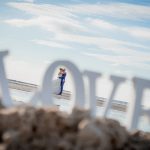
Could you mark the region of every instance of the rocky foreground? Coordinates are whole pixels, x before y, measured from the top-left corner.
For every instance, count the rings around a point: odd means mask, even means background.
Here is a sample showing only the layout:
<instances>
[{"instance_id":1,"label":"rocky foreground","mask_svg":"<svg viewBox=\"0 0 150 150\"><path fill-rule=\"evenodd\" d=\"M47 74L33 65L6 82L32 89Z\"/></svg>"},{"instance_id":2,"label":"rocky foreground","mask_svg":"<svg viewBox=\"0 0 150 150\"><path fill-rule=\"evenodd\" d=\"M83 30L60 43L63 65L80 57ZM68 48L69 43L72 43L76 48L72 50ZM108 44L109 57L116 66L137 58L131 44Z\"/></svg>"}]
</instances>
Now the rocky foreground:
<instances>
[{"instance_id":1,"label":"rocky foreground","mask_svg":"<svg viewBox=\"0 0 150 150\"><path fill-rule=\"evenodd\" d=\"M5 109L0 107L0 150L150 150L150 133L146 133L139 131L133 132L135 133L130 133L122 126L117 121L110 119L105 119L103 118L99 119L95 119L90 116L88 111L74 109L71 115L61 112L55 109L45 108L21 107L16 107L14 108Z\"/></svg>"}]
</instances>

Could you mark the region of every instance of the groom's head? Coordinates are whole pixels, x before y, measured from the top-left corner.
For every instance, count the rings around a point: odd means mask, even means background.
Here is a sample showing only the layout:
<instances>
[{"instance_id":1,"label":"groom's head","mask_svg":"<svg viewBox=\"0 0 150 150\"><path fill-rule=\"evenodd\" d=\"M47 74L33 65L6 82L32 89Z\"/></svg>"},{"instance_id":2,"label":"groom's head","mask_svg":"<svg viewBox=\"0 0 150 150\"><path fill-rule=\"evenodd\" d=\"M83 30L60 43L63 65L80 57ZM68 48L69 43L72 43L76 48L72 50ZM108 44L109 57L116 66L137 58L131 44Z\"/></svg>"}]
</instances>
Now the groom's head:
<instances>
[{"instance_id":1,"label":"groom's head","mask_svg":"<svg viewBox=\"0 0 150 150\"><path fill-rule=\"evenodd\" d=\"M63 71L63 68L59 68L60 71Z\"/></svg>"},{"instance_id":2,"label":"groom's head","mask_svg":"<svg viewBox=\"0 0 150 150\"><path fill-rule=\"evenodd\" d=\"M65 72L65 68L59 68L60 71Z\"/></svg>"}]
</instances>

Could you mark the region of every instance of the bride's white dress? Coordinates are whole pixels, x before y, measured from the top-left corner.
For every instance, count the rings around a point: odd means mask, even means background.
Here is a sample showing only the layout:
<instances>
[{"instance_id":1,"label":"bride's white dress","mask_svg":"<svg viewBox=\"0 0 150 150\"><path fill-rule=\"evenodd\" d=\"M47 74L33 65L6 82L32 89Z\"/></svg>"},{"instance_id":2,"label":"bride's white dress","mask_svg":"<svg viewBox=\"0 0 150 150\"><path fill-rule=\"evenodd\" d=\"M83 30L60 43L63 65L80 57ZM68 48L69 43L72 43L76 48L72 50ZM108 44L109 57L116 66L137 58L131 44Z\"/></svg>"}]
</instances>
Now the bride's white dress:
<instances>
[{"instance_id":1,"label":"bride's white dress","mask_svg":"<svg viewBox=\"0 0 150 150\"><path fill-rule=\"evenodd\" d=\"M61 79L57 78L59 79L53 80L53 92L54 94L58 94L60 91L60 85Z\"/></svg>"}]
</instances>

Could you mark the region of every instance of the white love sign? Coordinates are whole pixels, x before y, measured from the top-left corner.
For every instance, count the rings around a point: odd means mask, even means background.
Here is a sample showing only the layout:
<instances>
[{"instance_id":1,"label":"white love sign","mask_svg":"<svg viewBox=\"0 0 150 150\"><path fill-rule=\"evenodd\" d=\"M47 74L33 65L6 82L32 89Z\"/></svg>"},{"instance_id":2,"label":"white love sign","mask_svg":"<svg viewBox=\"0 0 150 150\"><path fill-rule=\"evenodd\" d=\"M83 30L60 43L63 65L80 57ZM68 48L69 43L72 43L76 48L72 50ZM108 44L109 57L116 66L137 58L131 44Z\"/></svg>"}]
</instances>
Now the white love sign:
<instances>
[{"instance_id":1,"label":"white love sign","mask_svg":"<svg viewBox=\"0 0 150 150\"><path fill-rule=\"evenodd\" d=\"M6 76L3 60L3 58L8 55L8 51L4 51L0 52L0 88L2 95L2 104L5 106L9 107L13 105L12 99L11 99L8 87L8 79L7 81Z\"/></svg>"},{"instance_id":2,"label":"white love sign","mask_svg":"<svg viewBox=\"0 0 150 150\"><path fill-rule=\"evenodd\" d=\"M56 68L61 65L65 66L71 73L71 74L73 78L75 90L75 95L73 100L72 98L72 108L75 107L85 108L85 104L87 103L89 104L89 108L91 111L91 115L95 116L96 112L96 80L101 77L101 74L96 72L89 71L85 70L82 74L80 71L72 62L64 60L60 60L62 61L56 61L51 64L47 69L45 73L41 87L34 95L31 99L30 101L32 105L36 105L39 99L43 106L52 106L54 105L53 96L53 88L52 79ZM136 129L138 125L138 121L141 114L150 112L150 110L145 110L141 105L142 101L143 93L145 89L150 89L150 80L147 80L139 78L133 78L132 80L134 89L133 92L134 93L134 97L130 103L129 101L128 108L127 116L128 120L128 126L127 124L128 129L133 130L131 129ZM9 92L8 83L5 72L4 64L3 61L5 56L7 56L8 52L9 51L1 51L0 54L0 87L2 95L2 104L7 107L9 107L13 106L13 100L12 100ZM126 79L122 77L113 76L109 76L113 84L113 89L109 98L104 107L104 111L103 116L106 117L108 112L110 109L112 105L112 101L116 92L118 88ZM87 76L89 83L89 98L87 102L85 99L85 89L82 75Z\"/></svg>"}]
</instances>

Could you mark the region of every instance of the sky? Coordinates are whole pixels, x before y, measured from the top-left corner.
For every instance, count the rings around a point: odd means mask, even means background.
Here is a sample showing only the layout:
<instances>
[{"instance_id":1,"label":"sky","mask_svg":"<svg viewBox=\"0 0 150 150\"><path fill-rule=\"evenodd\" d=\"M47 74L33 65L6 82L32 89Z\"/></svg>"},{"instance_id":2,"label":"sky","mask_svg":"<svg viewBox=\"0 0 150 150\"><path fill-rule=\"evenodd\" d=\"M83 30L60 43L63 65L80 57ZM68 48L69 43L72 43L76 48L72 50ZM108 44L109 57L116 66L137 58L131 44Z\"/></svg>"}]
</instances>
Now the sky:
<instances>
[{"instance_id":1,"label":"sky","mask_svg":"<svg viewBox=\"0 0 150 150\"><path fill-rule=\"evenodd\" d=\"M80 71L89 70L95 71L107 75L117 75L129 78L134 76L143 78L150 79L150 49L149 51L150 43L150 0L71 0L0 0L0 51L7 49L9 51L9 55L5 60L7 78L23 81L39 84L41 81L47 67L49 65L56 60L69 60L79 67Z\"/></svg>"}]
</instances>

